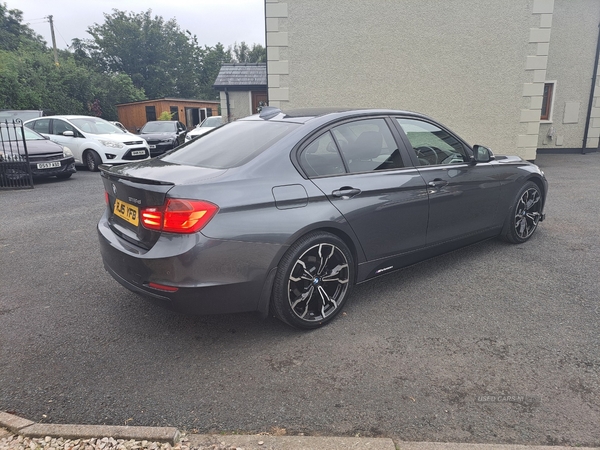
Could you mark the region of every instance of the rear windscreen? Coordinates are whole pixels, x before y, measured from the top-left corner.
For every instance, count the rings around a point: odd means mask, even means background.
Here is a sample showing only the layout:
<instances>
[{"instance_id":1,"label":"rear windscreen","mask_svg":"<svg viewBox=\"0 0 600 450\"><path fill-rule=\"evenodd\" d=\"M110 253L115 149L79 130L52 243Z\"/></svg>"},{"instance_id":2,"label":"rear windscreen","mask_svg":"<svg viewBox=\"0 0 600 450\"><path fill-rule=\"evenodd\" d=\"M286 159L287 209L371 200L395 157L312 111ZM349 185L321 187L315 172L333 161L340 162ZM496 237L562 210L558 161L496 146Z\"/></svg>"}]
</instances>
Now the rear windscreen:
<instances>
[{"instance_id":1,"label":"rear windscreen","mask_svg":"<svg viewBox=\"0 0 600 450\"><path fill-rule=\"evenodd\" d=\"M227 124L213 131L194 140L189 144L166 154L159 158L171 163L219 169L226 169L239 166L251 160L298 127L301 124L293 123L258 121L239 121Z\"/></svg>"}]
</instances>

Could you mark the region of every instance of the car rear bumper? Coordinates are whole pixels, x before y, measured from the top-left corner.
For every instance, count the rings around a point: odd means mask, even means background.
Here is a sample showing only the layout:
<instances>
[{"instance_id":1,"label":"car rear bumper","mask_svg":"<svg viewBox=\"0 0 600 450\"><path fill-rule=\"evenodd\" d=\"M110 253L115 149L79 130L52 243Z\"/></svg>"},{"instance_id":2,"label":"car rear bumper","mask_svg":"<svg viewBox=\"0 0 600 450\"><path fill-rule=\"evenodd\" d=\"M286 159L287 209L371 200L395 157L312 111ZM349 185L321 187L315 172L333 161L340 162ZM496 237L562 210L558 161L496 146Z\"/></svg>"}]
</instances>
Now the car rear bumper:
<instances>
[{"instance_id":1,"label":"car rear bumper","mask_svg":"<svg viewBox=\"0 0 600 450\"><path fill-rule=\"evenodd\" d=\"M188 235L163 235L150 250L146 251L131 244L115 234L109 226L105 214L98 224L99 244L105 268L114 279L131 291L141 294L170 309L185 313L200 314L216 314L255 311L259 309L259 300L271 263L280 249L279 245L209 239L199 233ZM174 292L150 287L150 283L178 289Z\"/></svg>"}]
</instances>

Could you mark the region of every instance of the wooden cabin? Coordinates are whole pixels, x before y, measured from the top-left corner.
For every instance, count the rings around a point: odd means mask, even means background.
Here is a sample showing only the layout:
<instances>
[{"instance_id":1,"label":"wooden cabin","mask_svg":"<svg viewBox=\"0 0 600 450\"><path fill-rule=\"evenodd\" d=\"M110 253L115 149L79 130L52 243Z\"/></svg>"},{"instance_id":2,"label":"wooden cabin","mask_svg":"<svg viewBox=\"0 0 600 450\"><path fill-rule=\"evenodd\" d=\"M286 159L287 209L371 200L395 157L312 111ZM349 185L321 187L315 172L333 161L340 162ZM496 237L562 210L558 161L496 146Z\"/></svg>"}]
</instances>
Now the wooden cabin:
<instances>
[{"instance_id":1,"label":"wooden cabin","mask_svg":"<svg viewBox=\"0 0 600 450\"><path fill-rule=\"evenodd\" d=\"M129 131L134 133L140 129L146 122L157 120L161 113L165 111L172 113L172 120L178 120L184 123L189 130L193 128L207 117L219 114L219 101L211 101L170 98L162 98L160 99L149 100L120 104L116 104L119 120Z\"/></svg>"}]
</instances>

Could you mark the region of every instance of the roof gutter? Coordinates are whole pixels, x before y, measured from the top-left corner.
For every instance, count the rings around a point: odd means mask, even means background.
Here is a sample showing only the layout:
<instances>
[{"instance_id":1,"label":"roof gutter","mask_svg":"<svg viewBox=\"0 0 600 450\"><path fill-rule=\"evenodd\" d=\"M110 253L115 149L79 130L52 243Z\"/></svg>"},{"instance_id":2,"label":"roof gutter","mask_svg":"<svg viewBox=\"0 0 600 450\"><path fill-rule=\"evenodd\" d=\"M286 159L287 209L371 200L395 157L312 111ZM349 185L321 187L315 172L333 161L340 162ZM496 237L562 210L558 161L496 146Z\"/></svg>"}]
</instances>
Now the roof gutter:
<instances>
[{"instance_id":1,"label":"roof gutter","mask_svg":"<svg viewBox=\"0 0 600 450\"><path fill-rule=\"evenodd\" d=\"M589 127L591 118L591 114L593 105L594 93L596 86L596 82L598 70L598 65L600 57L600 23L599 26L599 31L596 50L595 61L590 92L590 96L588 104L588 108L584 133L582 149L582 154L587 154L586 150L588 134ZM598 151L595 149L591 151Z\"/></svg>"}]
</instances>

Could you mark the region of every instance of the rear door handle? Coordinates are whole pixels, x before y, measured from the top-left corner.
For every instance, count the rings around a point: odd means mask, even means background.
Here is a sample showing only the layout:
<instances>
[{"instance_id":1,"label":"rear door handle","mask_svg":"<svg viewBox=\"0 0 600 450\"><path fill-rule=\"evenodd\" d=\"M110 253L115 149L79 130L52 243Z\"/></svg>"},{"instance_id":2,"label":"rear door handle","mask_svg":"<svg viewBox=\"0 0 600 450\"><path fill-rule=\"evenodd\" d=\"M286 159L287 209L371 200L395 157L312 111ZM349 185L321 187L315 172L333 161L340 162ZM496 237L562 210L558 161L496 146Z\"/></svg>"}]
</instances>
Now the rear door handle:
<instances>
[{"instance_id":1,"label":"rear door handle","mask_svg":"<svg viewBox=\"0 0 600 450\"><path fill-rule=\"evenodd\" d=\"M345 186L345 187L340 188L339 190L335 190L332 192L332 196L344 199L349 199L358 195L362 192L360 189Z\"/></svg>"}]
</instances>

